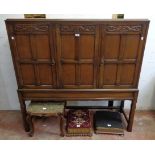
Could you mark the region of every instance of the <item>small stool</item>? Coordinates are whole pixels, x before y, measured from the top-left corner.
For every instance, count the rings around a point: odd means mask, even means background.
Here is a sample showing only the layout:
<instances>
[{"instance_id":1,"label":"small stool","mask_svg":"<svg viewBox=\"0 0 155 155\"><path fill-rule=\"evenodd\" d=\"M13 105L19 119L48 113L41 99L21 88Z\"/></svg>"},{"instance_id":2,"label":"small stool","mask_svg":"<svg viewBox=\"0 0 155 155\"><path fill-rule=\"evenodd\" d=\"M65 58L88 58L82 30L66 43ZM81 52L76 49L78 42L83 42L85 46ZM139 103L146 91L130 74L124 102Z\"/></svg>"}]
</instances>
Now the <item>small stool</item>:
<instances>
[{"instance_id":1,"label":"small stool","mask_svg":"<svg viewBox=\"0 0 155 155\"><path fill-rule=\"evenodd\" d=\"M30 129L29 136L31 136L32 137L34 133L33 118L33 117L38 116L43 117L41 116L47 117L54 116L59 117L60 123L60 136L64 136L64 132L63 128L64 124L64 107L65 103L63 102L33 102L31 103L30 103L27 109L27 121L29 125Z\"/></svg>"}]
</instances>

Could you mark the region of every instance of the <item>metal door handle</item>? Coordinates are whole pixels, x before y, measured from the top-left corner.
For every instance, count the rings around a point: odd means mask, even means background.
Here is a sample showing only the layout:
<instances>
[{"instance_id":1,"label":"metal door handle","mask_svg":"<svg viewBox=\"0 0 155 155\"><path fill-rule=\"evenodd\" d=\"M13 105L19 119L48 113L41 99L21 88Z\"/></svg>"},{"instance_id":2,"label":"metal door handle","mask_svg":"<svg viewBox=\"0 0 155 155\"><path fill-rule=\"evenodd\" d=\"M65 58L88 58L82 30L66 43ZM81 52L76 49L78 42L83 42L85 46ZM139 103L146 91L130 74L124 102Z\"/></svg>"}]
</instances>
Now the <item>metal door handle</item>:
<instances>
[{"instance_id":1,"label":"metal door handle","mask_svg":"<svg viewBox=\"0 0 155 155\"><path fill-rule=\"evenodd\" d=\"M104 59L102 57L101 62L101 64L104 64Z\"/></svg>"},{"instance_id":2,"label":"metal door handle","mask_svg":"<svg viewBox=\"0 0 155 155\"><path fill-rule=\"evenodd\" d=\"M52 61L51 65L54 65L55 64L55 60L53 58Z\"/></svg>"}]
</instances>

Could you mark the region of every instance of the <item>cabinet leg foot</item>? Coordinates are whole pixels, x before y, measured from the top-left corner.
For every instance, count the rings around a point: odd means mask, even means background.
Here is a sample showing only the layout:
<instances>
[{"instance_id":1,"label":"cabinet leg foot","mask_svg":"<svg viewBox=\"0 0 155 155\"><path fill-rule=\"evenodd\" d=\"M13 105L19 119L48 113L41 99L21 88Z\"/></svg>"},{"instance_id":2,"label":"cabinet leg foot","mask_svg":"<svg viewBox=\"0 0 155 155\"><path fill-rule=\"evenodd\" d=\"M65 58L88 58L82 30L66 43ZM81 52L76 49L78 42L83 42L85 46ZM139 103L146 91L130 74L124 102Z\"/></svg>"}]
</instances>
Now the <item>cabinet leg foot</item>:
<instances>
[{"instance_id":1,"label":"cabinet leg foot","mask_svg":"<svg viewBox=\"0 0 155 155\"><path fill-rule=\"evenodd\" d=\"M124 100L122 100L120 106L120 112L122 113L124 109Z\"/></svg>"},{"instance_id":2,"label":"cabinet leg foot","mask_svg":"<svg viewBox=\"0 0 155 155\"><path fill-rule=\"evenodd\" d=\"M60 125L60 136L64 137L64 118L63 114L57 114L59 115Z\"/></svg>"},{"instance_id":3,"label":"cabinet leg foot","mask_svg":"<svg viewBox=\"0 0 155 155\"><path fill-rule=\"evenodd\" d=\"M132 100L131 107L129 115L129 119L127 129L128 132L132 132L132 130L134 118L135 111L136 107L137 98L137 94L136 92L134 99Z\"/></svg>"},{"instance_id":4,"label":"cabinet leg foot","mask_svg":"<svg viewBox=\"0 0 155 155\"><path fill-rule=\"evenodd\" d=\"M23 125L26 132L29 132L30 129L28 124L27 119L26 107L25 102L22 96L21 92L18 92L18 96L20 104L21 112L23 121Z\"/></svg>"},{"instance_id":5,"label":"cabinet leg foot","mask_svg":"<svg viewBox=\"0 0 155 155\"><path fill-rule=\"evenodd\" d=\"M113 100L109 100L108 105L108 107L112 108L114 103Z\"/></svg>"}]
</instances>

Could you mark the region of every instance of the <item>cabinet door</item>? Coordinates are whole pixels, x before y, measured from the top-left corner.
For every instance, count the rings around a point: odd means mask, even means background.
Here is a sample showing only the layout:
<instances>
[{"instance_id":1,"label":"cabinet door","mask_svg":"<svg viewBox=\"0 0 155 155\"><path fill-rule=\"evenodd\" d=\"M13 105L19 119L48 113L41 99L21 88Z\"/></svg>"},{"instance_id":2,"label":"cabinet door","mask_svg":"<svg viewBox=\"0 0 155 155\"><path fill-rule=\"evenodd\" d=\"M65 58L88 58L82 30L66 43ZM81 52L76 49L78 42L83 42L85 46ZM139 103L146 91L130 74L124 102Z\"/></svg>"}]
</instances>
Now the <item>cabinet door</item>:
<instances>
[{"instance_id":1,"label":"cabinet door","mask_svg":"<svg viewBox=\"0 0 155 155\"><path fill-rule=\"evenodd\" d=\"M130 24L126 25L121 23L120 25L116 24L112 25L107 25L102 27L102 41L100 57L100 88L130 88L137 87L139 73L140 71L141 62L143 54L143 49L145 33L146 28L145 25L137 24Z\"/></svg>"},{"instance_id":2,"label":"cabinet door","mask_svg":"<svg viewBox=\"0 0 155 155\"><path fill-rule=\"evenodd\" d=\"M98 27L95 25L79 25L75 24L77 25L61 25L57 26L57 40L59 68L59 79L60 87L63 88L96 88L96 81L97 77L96 73L97 71L96 64L97 52L98 32Z\"/></svg>"},{"instance_id":3,"label":"cabinet door","mask_svg":"<svg viewBox=\"0 0 155 155\"><path fill-rule=\"evenodd\" d=\"M19 78L19 84L21 87L30 88L47 88L56 87L56 78L55 69L56 71L55 64L55 59L53 46L52 37L53 35L51 30L50 32L50 28L49 25L37 24L29 23L25 24L23 23L13 24L13 35L9 36L11 37L11 41L13 44L14 50L13 48L13 53L15 60L17 68L17 73L18 73L17 77Z\"/></svg>"}]
</instances>

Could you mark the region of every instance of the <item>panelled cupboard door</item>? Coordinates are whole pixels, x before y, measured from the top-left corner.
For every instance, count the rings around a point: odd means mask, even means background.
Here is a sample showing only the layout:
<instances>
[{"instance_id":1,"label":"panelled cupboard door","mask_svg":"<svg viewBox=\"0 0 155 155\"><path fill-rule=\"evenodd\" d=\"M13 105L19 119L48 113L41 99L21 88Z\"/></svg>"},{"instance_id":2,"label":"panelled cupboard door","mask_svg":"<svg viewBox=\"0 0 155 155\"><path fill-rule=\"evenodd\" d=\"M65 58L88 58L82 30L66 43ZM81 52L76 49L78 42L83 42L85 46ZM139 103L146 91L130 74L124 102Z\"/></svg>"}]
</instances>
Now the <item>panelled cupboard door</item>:
<instances>
[{"instance_id":1,"label":"panelled cupboard door","mask_svg":"<svg viewBox=\"0 0 155 155\"><path fill-rule=\"evenodd\" d=\"M59 79L60 87L63 88L96 88L97 72L96 60L97 56L98 40L98 30L99 32L98 26L94 25L81 25L75 24L77 25L62 24L64 25L57 25L57 40L59 69Z\"/></svg>"},{"instance_id":2,"label":"panelled cupboard door","mask_svg":"<svg viewBox=\"0 0 155 155\"><path fill-rule=\"evenodd\" d=\"M55 64L54 49L53 51L52 33L50 26L45 24L22 23L14 23L16 24L12 25L13 30L13 34L11 35L10 35L12 46L13 44L13 53L16 64L19 81L19 83L21 87L30 88L52 88L56 86L56 82L55 71L56 71Z\"/></svg>"},{"instance_id":3,"label":"panelled cupboard door","mask_svg":"<svg viewBox=\"0 0 155 155\"><path fill-rule=\"evenodd\" d=\"M141 59L143 54L143 49L145 30L146 27L142 25L138 24L135 25L131 24L128 25L124 24L115 24L113 25L108 25L102 26L102 37L101 42L100 63L100 85L99 83L100 88L132 88L136 87L137 83L138 75L140 68Z\"/></svg>"}]
</instances>

